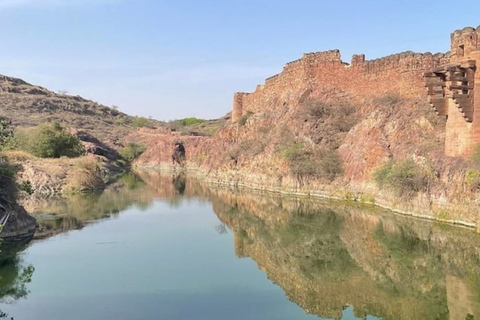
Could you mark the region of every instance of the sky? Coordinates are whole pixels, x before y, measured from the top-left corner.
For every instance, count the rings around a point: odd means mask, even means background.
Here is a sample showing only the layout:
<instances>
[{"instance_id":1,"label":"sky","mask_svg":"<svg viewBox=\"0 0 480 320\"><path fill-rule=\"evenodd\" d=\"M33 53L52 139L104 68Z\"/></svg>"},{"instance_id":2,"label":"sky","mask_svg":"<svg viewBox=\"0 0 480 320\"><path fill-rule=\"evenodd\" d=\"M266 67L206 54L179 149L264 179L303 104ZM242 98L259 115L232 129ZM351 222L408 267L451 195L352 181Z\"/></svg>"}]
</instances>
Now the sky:
<instances>
[{"instance_id":1,"label":"sky","mask_svg":"<svg viewBox=\"0 0 480 320\"><path fill-rule=\"evenodd\" d=\"M21 78L30 83L42 86L54 91L65 91L73 95L79 95L109 106L116 106L121 112L163 120L170 120L192 116L210 119L221 117L231 110L234 91L251 92L268 77L281 71L285 63L300 58L303 53L339 49L345 62L350 62L352 54L364 53L369 60L408 50L419 52L445 52L449 50L451 31L468 26L477 27L480 23L480 0L467 0L457 3L453 1L373 0L298 0L292 1L270 0L15 0L0 0L0 74Z\"/></svg>"}]
</instances>

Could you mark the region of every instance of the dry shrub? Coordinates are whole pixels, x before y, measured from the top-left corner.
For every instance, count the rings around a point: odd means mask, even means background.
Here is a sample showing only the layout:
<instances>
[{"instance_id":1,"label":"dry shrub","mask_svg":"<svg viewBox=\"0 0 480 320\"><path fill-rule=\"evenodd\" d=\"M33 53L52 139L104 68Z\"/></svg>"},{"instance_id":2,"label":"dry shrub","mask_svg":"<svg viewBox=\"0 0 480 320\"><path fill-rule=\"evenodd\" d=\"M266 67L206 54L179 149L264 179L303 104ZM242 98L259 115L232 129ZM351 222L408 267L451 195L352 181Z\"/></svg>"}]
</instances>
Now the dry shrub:
<instances>
[{"instance_id":1,"label":"dry shrub","mask_svg":"<svg viewBox=\"0 0 480 320\"><path fill-rule=\"evenodd\" d=\"M400 94L396 93L387 93L387 94L373 98L373 102L378 105L388 107L392 107L400 103L404 103L405 102L405 98L403 98Z\"/></svg>"},{"instance_id":2,"label":"dry shrub","mask_svg":"<svg viewBox=\"0 0 480 320\"><path fill-rule=\"evenodd\" d=\"M36 158L29 153L25 151L19 150L10 150L5 152L4 151L4 156L8 158L10 160L14 162L24 162L28 160L32 160Z\"/></svg>"},{"instance_id":3,"label":"dry shrub","mask_svg":"<svg viewBox=\"0 0 480 320\"><path fill-rule=\"evenodd\" d=\"M258 141L255 139L248 139L241 142L228 151L228 156L229 154L230 159L235 160L239 158L242 154L245 158L248 157L253 157L263 152L266 146L266 141L262 139L262 140Z\"/></svg>"},{"instance_id":4,"label":"dry shrub","mask_svg":"<svg viewBox=\"0 0 480 320\"><path fill-rule=\"evenodd\" d=\"M91 157L84 157L77 160L73 165L72 170L68 173L67 180L65 187L65 191L71 193L88 191L92 191L103 187L104 183L101 176L101 172L100 167L96 159Z\"/></svg>"},{"instance_id":5,"label":"dry shrub","mask_svg":"<svg viewBox=\"0 0 480 320\"><path fill-rule=\"evenodd\" d=\"M358 119L355 114L355 108L346 101L341 101L327 102L320 100L312 100L310 99L301 104L296 114L297 119L303 126L305 134L311 139L314 144L321 145L326 149L333 150L338 148L346 133L357 123Z\"/></svg>"},{"instance_id":6,"label":"dry shrub","mask_svg":"<svg viewBox=\"0 0 480 320\"><path fill-rule=\"evenodd\" d=\"M281 152L282 156L286 159L289 165L291 173L301 180L307 178L314 178L327 181L331 181L343 172L340 160L337 152L333 150L328 150L320 148L305 147L303 143L294 143L286 146Z\"/></svg>"}]
</instances>

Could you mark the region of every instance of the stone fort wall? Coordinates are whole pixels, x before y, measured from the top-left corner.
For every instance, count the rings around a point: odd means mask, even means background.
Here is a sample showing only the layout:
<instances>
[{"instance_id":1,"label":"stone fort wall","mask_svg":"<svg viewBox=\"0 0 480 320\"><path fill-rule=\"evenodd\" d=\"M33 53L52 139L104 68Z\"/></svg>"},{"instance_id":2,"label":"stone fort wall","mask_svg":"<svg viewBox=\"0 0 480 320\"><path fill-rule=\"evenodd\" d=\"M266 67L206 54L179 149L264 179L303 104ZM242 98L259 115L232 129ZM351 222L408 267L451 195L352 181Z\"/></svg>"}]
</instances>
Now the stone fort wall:
<instances>
[{"instance_id":1,"label":"stone fort wall","mask_svg":"<svg viewBox=\"0 0 480 320\"><path fill-rule=\"evenodd\" d=\"M262 112L295 105L299 102L303 93L319 87L334 88L350 93L359 100L374 96L383 96L389 94L399 94L406 97L416 97L428 99L425 81L425 73L450 64L468 59L480 59L480 34L480 26L475 29L470 27L455 31L451 35L451 51L446 53L424 53L404 52L373 60L366 60L363 54L354 55L350 63L342 62L339 50L303 54L302 58L286 64L280 73L266 79L264 84L258 85L253 93L235 92L232 115L232 121L236 122L247 112ZM462 116L455 115L453 106L450 111L453 117L450 125L458 127L449 135L457 137L457 145L459 140L466 140L468 146L457 147L446 146L447 155L462 156L470 152L473 142L480 142L480 111L473 118L478 127L464 121ZM474 132L478 135L478 139L473 139L470 135ZM480 91L477 99L480 103ZM449 123L447 119L447 136ZM480 88L480 83L476 88Z\"/></svg>"}]
</instances>

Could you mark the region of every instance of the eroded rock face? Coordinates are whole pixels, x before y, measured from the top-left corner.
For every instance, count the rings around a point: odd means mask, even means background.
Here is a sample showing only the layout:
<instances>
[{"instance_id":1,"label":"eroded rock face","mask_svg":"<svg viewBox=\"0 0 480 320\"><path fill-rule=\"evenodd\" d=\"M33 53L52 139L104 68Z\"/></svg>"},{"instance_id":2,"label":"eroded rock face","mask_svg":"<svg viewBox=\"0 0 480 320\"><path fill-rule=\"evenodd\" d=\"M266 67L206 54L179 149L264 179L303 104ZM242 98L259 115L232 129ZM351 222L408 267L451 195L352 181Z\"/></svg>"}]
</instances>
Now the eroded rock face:
<instances>
[{"instance_id":1,"label":"eroded rock face","mask_svg":"<svg viewBox=\"0 0 480 320\"><path fill-rule=\"evenodd\" d=\"M184 145L180 142L176 142L174 145L174 151L172 155L172 161L182 166L185 164L186 158L186 154Z\"/></svg>"},{"instance_id":2,"label":"eroded rock face","mask_svg":"<svg viewBox=\"0 0 480 320\"><path fill-rule=\"evenodd\" d=\"M85 149L87 153L88 153L104 157L111 161L119 160L120 156L117 151L101 141L92 135L86 132L77 130L71 128L70 133L79 138Z\"/></svg>"},{"instance_id":3,"label":"eroded rock face","mask_svg":"<svg viewBox=\"0 0 480 320\"><path fill-rule=\"evenodd\" d=\"M35 219L27 213L23 207L17 204L11 204L1 201L0 204L0 218L4 225L2 230L0 234L0 238L4 239L4 241L12 242L17 241L23 241L28 240L32 238L35 232L37 224Z\"/></svg>"}]
</instances>

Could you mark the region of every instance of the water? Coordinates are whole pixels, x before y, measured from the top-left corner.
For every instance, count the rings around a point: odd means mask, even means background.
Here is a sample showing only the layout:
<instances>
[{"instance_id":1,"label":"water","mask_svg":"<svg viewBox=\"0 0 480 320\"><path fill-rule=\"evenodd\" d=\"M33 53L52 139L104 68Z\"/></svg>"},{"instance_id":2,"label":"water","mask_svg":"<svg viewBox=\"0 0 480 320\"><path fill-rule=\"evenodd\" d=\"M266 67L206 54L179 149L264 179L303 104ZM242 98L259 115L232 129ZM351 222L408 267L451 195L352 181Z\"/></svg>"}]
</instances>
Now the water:
<instances>
[{"instance_id":1,"label":"water","mask_svg":"<svg viewBox=\"0 0 480 320\"><path fill-rule=\"evenodd\" d=\"M480 316L480 242L478 235L468 230L417 220L408 219L375 209L349 205L344 203L249 194L222 189L211 190L183 177L175 179L149 175L141 180L127 181L101 194L58 201L26 203L27 208L40 214L43 239L36 240L25 249L11 249L19 252L15 258L4 248L4 258L0 271L0 309L14 319L278 319L466 319ZM62 214L60 218L53 219L52 213Z\"/></svg>"}]
</instances>

